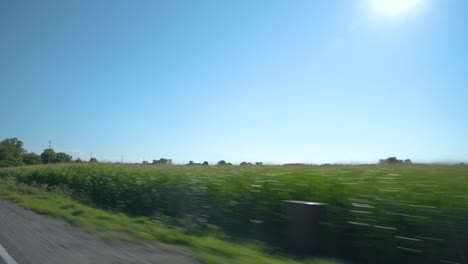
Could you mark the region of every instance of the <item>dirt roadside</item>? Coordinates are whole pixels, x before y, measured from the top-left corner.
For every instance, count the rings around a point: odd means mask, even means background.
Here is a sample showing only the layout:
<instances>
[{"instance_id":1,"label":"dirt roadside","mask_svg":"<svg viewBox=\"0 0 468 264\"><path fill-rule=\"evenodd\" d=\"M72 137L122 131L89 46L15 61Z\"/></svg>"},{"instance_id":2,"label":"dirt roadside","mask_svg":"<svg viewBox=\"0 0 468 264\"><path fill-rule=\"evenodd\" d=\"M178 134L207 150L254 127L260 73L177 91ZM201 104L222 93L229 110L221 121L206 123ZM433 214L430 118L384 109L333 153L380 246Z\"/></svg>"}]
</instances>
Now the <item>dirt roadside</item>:
<instances>
[{"instance_id":1,"label":"dirt roadside","mask_svg":"<svg viewBox=\"0 0 468 264\"><path fill-rule=\"evenodd\" d=\"M65 263L69 264L108 263L148 263L187 264L198 263L194 258L174 247L159 243L130 244L125 242L103 240L92 234L83 231L77 230L65 221L26 210L11 202L0 199L0 243L18 264L35 264L39 263L58 264ZM0 264L6 261L0 257Z\"/></svg>"}]
</instances>

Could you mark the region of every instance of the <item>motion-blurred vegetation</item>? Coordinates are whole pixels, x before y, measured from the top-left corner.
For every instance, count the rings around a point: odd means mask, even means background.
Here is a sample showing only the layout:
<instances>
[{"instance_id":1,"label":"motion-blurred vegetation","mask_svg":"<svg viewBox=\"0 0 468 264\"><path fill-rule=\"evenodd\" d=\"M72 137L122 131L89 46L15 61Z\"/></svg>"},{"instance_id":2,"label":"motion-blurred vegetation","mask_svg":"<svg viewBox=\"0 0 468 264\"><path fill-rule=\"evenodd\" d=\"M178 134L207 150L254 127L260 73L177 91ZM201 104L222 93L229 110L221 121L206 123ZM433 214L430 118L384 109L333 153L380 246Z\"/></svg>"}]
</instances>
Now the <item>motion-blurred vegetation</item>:
<instances>
[{"instance_id":1,"label":"motion-blurred vegetation","mask_svg":"<svg viewBox=\"0 0 468 264\"><path fill-rule=\"evenodd\" d=\"M183 226L188 233L195 235L202 234L212 226L218 226L234 239L254 239L263 241L270 245L273 252L283 252L287 228L287 216L284 211L284 200L301 200L327 203L327 209L321 227L326 233L321 239L322 254L346 259L352 262L369 263L428 263L446 261L463 264L466 260L468 229L468 167L461 165L408 165L324 166L168 166L101 164L66 164L49 166L32 166L0 169L0 177L13 178L22 183L64 187L70 190L75 198L90 205L135 216L164 216L175 225Z\"/></svg>"}]
</instances>

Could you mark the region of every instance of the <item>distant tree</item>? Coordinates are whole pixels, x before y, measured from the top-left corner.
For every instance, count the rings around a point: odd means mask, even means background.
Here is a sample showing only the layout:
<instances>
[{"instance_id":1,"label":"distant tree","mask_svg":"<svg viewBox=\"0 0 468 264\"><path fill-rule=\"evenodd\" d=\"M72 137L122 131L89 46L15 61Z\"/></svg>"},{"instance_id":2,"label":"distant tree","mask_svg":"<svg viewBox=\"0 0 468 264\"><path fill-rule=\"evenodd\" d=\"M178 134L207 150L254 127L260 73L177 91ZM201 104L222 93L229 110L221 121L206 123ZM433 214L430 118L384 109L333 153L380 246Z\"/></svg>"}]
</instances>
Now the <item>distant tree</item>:
<instances>
[{"instance_id":1,"label":"distant tree","mask_svg":"<svg viewBox=\"0 0 468 264\"><path fill-rule=\"evenodd\" d=\"M246 161L242 162L238 165L243 166L248 166L253 164L249 162L244 162Z\"/></svg>"},{"instance_id":2,"label":"distant tree","mask_svg":"<svg viewBox=\"0 0 468 264\"><path fill-rule=\"evenodd\" d=\"M201 164L204 166L208 166L210 164L206 161L205 161Z\"/></svg>"},{"instance_id":3,"label":"distant tree","mask_svg":"<svg viewBox=\"0 0 468 264\"><path fill-rule=\"evenodd\" d=\"M57 152L55 156L54 163L66 163L71 162L72 158L73 157L63 152Z\"/></svg>"},{"instance_id":4,"label":"distant tree","mask_svg":"<svg viewBox=\"0 0 468 264\"><path fill-rule=\"evenodd\" d=\"M99 161L95 158L93 157L91 158L90 158L89 162L92 163L96 163Z\"/></svg>"},{"instance_id":5,"label":"distant tree","mask_svg":"<svg viewBox=\"0 0 468 264\"><path fill-rule=\"evenodd\" d=\"M219 166L223 166L227 165L227 162L225 160L222 160L218 161L217 165Z\"/></svg>"},{"instance_id":6,"label":"distant tree","mask_svg":"<svg viewBox=\"0 0 468 264\"><path fill-rule=\"evenodd\" d=\"M67 154L63 152L55 152L53 149L49 148L47 149L45 149L41 155L42 163L46 164L51 163L67 163L72 161L72 156Z\"/></svg>"},{"instance_id":7,"label":"distant tree","mask_svg":"<svg viewBox=\"0 0 468 264\"><path fill-rule=\"evenodd\" d=\"M19 140L16 138L8 138L0 142L0 167L12 166L23 165L23 155L26 151L23 148L23 142Z\"/></svg>"},{"instance_id":8,"label":"distant tree","mask_svg":"<svg viewBox=\"0 0 468 264\"><path fill-rule=\"evenodd\" d=\"M142 164L146 164L145 165L150 163L147 161L143 161Z\"/></svg>"},{"instance_id":9,"label":"distant tree","mask_svg":"<svg viewBox=\"0 0 468 264\"><path fill-rule=\"evenodd\" d=\"M190 162L185 165L191 166L195 166L208 165L208 161L207 163L206 161L203 163L197 163L193 161L188 161ZM204 163L206 162L206 164Z\"/></svg>"},{"instance_id":10,"label":"distant tree","mask_svg":"<svg viewBox=\"0 0 468 264\"><path fill-rule=\"evenodd\" d=\"M283 166L307 166L307 164L303 163L285 163L287 164L283 164Z\"/></svg>"},{"instance_id":11,"label":"distant tree","mask_svg":"<svg viewBox=\"0 0 468 264\"><path fill-rule=\"evenodd\" d=\"M379 162L383 164L394 164L403 163L403 160L400 160L395 157L390 157L386 159L380 159Z\"/></svg>"},{"instance_id":12,"label":"distant tree","mask_svg":"<svg viewBox=\"0 0 468 264\"><path fill-rule=\"evenodd\" d=\"M157 160L153 160L152 164L155 165L172 165L172 159L159 158L161 159Z\"/></svg>"},{"instance_id":13,"label":"distant tree","mask_svg":"<svg viewBox=\"0 0 468 264\"><path fill-rule=\"evenodd\" d=\"M263 162L256 162L255 164L256 166L260 166L263 165Z\"/></svg>"},{"instance_id":14,"label":"distant tree","mask_svg":"<svg viewBox=\"0 0 468 264\"><path fill-rule=\"evenodd\" d=\"M41 156L32 152L31 153L27 153L23 155L23 162L27 165L31 165L42 164L42 161Z\"/></svg>"},{"instance_id":15,"label":"distant tree","mask_svg":"<svg viewBox=\"0 0 468 264\"><path fill-rule=\"evenodd\" d=\"M55 151L53 149L49 148L47 149L45 149L41 155L42 163L45 164L54 163L54 162L56 155Z\"/></svg>"},{"instance_id":16,"label":"distant tree","mask_svg":"<svg viewBox=\"0 0 468 264\"><path fill-rule=\"evenodd\" d=\"M77 163L82 163L83 161L79 158L78 158L74 161Z\"/></svg>"},{"instance_id":17,"label":"distant tree","mask_svg":"<svg viewBox=\"0 0 468 264\"><path fill-rule=\"evenodd\" d=\"M407 164L412 164L412 161L409 159L405 159L404 163Z\"/></svg>"}]
</instances>

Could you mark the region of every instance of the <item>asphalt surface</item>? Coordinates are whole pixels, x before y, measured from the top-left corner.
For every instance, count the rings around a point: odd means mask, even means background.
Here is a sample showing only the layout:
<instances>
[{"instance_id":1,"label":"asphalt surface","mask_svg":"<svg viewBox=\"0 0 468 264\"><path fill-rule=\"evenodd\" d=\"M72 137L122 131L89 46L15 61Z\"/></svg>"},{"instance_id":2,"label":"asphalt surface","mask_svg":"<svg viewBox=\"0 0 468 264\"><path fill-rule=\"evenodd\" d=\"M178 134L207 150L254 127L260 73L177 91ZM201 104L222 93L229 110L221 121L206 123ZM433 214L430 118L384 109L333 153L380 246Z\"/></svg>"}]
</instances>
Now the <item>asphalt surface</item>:
<instances>
[{"instance_id":1,"label":"asphalt surface","mask_svg":"<svg viewBox=\"0 0 468 264\"><path fill-rule=\"evenodd\" d=\"M89 233L77 230L65 221L48 216L42 215L26 210L11 202L0 199L0 264L61 264L116 263L144 263L187 264L198 263L193 258L174 247L158 243L129 244L124 242L103 240Z\"/></svg>"}]
</instances>

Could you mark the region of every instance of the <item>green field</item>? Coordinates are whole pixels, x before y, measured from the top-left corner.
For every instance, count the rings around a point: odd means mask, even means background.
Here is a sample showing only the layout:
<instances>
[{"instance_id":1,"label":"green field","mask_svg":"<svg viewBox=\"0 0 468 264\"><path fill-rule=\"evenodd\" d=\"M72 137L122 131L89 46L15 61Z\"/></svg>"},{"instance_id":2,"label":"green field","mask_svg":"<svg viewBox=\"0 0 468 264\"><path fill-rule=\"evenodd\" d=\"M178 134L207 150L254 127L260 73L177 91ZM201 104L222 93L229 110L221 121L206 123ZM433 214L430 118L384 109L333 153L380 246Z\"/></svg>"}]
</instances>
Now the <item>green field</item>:
<instances>
[{"instance_id":1,"label":"green field","mask_svg":"<svg viewBox=\"0 0 468 264\"><path fill-rule=\"evenodd\" d=\"M288 231L284 200L299 200L328 203L320 227L324 231L321 240L321 254L360 263L445 263L467 263L468 253L468 167L461 165L377 165L355 166L167 166L100 164L76 165L35 166L0 169L0 178L14 178L21 183L63 187L71 192L73 197L86 204L134 216L151 216L163 218L193 235L201 235L217 227L234 241L242 241L246 239L260 240L269 245L271 253L284 253L284 242Z\"/></svg>"}]
</instances>

